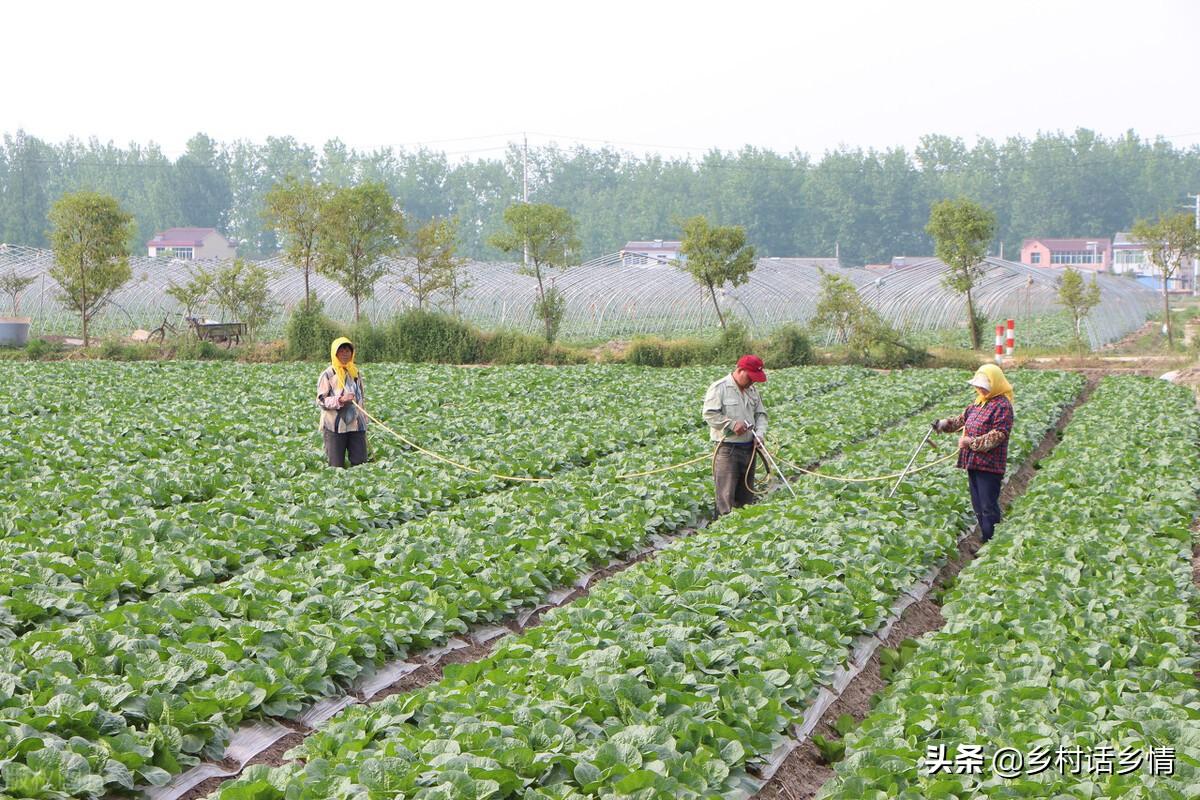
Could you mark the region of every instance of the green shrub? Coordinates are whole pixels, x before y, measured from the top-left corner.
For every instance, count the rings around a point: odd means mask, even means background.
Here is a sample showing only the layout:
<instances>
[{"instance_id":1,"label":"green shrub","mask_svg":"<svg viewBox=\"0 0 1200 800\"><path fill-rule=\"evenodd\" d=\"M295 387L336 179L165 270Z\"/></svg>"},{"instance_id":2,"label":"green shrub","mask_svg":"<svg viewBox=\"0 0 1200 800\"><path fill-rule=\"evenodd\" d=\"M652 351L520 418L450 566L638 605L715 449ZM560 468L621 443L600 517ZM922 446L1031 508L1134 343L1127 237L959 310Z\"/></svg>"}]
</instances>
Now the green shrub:
<instances>
[{"instance_id":1,"label":"green shrub","mask_svg":"<svg viewBox=\"0 0 1200 800\"><path fill-rule=\"evenodd\" d=\"M232 360L237 356L232 350L209 341L200 340L192 333L181 333L175 341L173 349L175 358L181 360Z\"/></svg>"},{"instance_id":2,"label":"green shrub","mask_svg":"<svg viewBox=\"0 0 1200 800\"><path fill-rule=\"evenodd\" d=\"M855 362L868 367L883 369L892 369L910 366L921 366L929 360L929 353L922 349L911 346L902 341L896 331L885 323L858 328L850 343Z\"/></svg>"},{"instance_id":3,"label":"green shrub","mask_svg":"<svg viewBox=\"0 0 1200 800\"><path fill-rule=\"evenodd\" d=\"M98 354L103 359L126 361L138 361L155 359L161 355L158 346L148 343L128 343L116 338L105 338L100 344Z\"/></svg>"},{"instance_id":4,"label":"green shrub","mask_svg":"<svg viewBox=\"0 0 1200 800\"><path fill-rule=\"evenodd\" d=\"M740 357L752 352L753 344L747 326L740 320L730 317L720 335L716 344L713 356L715 362L723 364L735 364Z\"/></svg>"},{"instance_id":5,"label":"green shrub","mask_svg":"<svg viewBox=\"0 0 1200 800\"><path fill-rule=\"evenodd\" d=\"M624 359L625 363L643 366L662 367L677 367L718 363L717 347L713 343L698 339L681 339L665 340L655 337L636 337L627 350Z\"/></svg>"},{"instance_id":6,"label":"green shrub","mask_svg":"<svg viewBox=\"0 0 1200 800\"><path fill-rule=\"evenodd\" d=\"M51 343L42 338L38 338L29 341L25 348L26 357L31 360L40 360L56 352L58 348Z\"/></svg>"},{"instance_id":7,"label":"green shrub","mask_svg":"<svg viewBox=\"0 0 1200 800\"><path fill-rule=\"evenodd\" d=\"M974 315L970 323L977 333L978 340L982 349L986 349L992 340L990 328L990 322L987 314L976 307Z\"/></svg>"},{"instance_id":8,"label":"green shrub","mask_svg":"<svg viewBox=\"0 0 1200 800\"><path fill-rule=\"evenodd\" d=\"M546 355L546 363L557 365L570 365L592 363L596 360L589 351L557 344L549 346Z\"/></svg>"},{"instance_id":9,"label":"green shrub","mask_svg":"<svg viewBox=\"0 0 1200 800\"><path fill-rule=\"evenodd\" d=\"M286 343L285 356L290 359L324 361L329 358L329 348L332 341L343 335L342 328L335 322L326 317L320 303L313 303L309 310L299 307L290 315L285 332Z\"/></svg>"},{"instance_id":10,"label":"green shrub","mask_svg":"<svg viewBox=\"0 0 1200 800\"><path fill-rule=\"evenodd\" d=\"M664 366L664 342L658 338L640 337L634 339L625 354L625 363L639 366L660 367Z\"/></svg>"},{"instance_id":11,"label":"green shrub","mask_svg":"<svg viewBox=\"0 0 1200 800\"><path fill-rule=\"evenodd\" d=\"M773 369L806 365L813 363L814 355L810 340L800 327L794 324L788 324L778 329L767 341L761 349L765 367Z\"/></svg>"},{"instance_id":12,"label":"green shrub","mask_svg":"<svg viewBox=\"0 0 1200 800\"><path fill-rule=\"evenodd\" d=\"M354 344L356 363L379 362L392 362L401 360L389 335L386 327L373 325L369 321L363 320L344 333ZM323 360L328 361L330 357L329 350L332 339L325 343Z\"/></svg>"},{"instance_id":13,"label":"green shrub","mask_svg":"<svg viewBox=\"0 0 1200 800\"><path fill-rule=\"evenodd\" d=\"M547 363L551 350L543 338L535 337L516 331L508 330L501 330L486 336L483 343L482 357L485 362L497 364Z\"/></svg>"},{"instance_id":14,"label":"green shrub","mask_svg":"<svg viewBox=\"0 0 1200 800\"><path fill-rule=\"evenodd\" d=\"M743 328L716 342L693 338L673 339L661 339L655 336L642 336L635 338L625 351L624 363L646 367L686 367L710 365L714 363L736 362L743 355L750 352L750 341ZM723 348L728 354L737 350L739 354L731 359L721 352Z\"/></svg>"},{"instance_id":15,"label":"green shrub","mask_svg":"<svg viewBox=\"0 0 1200 800\"><path fill-rule=\"evenodd\" d=\"M482 335L478 331L462 321L448 315L418 310L413 310L395 317L388 327L389 355L400 361L449 363L458 364L478 362L483 349Z\"/></svg>"},{"instance_id":16,"label":"green shrub","mask_svg":"<svg viewBox=\"0 0 1200 800\"><path fill-rule=\"evenodd\" d=\"M715 364L720 362L714 347L711 343L698 339L676 339L663 342L663 367L678 367Z\"/></svg>"}]
</instances>

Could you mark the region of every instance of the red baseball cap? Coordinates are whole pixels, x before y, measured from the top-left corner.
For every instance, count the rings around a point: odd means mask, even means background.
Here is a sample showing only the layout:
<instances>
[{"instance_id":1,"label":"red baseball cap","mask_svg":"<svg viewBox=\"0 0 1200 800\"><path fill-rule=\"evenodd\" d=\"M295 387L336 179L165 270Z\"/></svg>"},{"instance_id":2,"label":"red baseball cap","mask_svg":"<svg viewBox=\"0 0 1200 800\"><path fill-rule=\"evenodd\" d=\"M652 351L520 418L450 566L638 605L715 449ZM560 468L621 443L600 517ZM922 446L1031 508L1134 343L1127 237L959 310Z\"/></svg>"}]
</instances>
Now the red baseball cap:
<instances>
[{"instance_id":1,"label":"red baseball cap","mask_svg":"<svg viewBox=\"0 0 1200 800\"><path fill-rule=\"evenodd\" d=\"M747 372L752 382L764 382L768 380L763 370L763 362L761 358L753 355L744 355L737 363L736 367Z\"/></svg>"}]
</instances>

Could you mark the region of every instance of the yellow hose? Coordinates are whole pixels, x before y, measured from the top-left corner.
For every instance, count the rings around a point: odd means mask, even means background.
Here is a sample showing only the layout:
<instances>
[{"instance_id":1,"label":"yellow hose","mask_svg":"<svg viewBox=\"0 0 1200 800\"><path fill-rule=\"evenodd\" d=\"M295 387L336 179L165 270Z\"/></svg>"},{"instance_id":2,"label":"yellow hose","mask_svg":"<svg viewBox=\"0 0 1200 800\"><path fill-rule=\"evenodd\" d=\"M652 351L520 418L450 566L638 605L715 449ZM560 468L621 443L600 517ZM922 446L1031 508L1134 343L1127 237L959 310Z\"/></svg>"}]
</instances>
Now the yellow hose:
<instances>
[{"instance_id":1,"label":"yellow hose","mask_svg":"<svg viewBox=\"0 0 1200 800\"><path fill-rule=\"evenodd\" d=\"M776 454L771 454L777 461L801 473L834 481L850 483L864 483L895 479L903 475L911 475L941 464L956 456L956 451L927 464L908 470L880 476L866 477L846 477L827 474L808 469L779 458ZM484 471L446 457L425 448L391 428L368 412L359 403L354 402L355 407L364 414L366 418L413 449L429 457L473 474L485 474ZM658 474L693 465L711 457L714 476L717 450L724 441L724 436L710 454L658 468L636 472L624 473L612 476L612 480L625 480ZM537 483L552 481L553 477L514 476L495 473L486 473L491 477L499 480ZM749 484L750 467L754 464L753 457L743 477L746 488L755 495L762 496L767 492L757 490ZM756 447L754 458L763 458Z\"/></svg>"}]
</instances>

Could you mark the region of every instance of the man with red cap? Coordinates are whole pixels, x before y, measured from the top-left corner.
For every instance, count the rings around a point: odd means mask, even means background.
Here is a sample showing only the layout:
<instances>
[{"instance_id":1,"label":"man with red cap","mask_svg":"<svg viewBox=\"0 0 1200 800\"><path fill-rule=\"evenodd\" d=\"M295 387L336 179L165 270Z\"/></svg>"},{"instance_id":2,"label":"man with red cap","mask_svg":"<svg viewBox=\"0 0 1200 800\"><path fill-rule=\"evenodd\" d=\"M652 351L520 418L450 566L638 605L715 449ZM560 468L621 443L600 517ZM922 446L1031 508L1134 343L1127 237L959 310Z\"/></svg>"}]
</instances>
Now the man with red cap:
<instances>
[{"instance_id":1,"label":"man with red cap","mask_svg":"<svg viewBox=\"0 0 1200 800\"><path fill-rule=\"evenodd\" d=\"M761 358L746 354L738 362L732 373L713 383L706 392L703 407L703 417L709 428L711 441L719 442L714 461L714 480L716 488L716 508L718 516L753 502L754 496L749 487L753 485L755 464L755 433L761 438L765 438L767 427L767 415L757 388L752 384L767 381Z\"/></svg>"}]
</instances>

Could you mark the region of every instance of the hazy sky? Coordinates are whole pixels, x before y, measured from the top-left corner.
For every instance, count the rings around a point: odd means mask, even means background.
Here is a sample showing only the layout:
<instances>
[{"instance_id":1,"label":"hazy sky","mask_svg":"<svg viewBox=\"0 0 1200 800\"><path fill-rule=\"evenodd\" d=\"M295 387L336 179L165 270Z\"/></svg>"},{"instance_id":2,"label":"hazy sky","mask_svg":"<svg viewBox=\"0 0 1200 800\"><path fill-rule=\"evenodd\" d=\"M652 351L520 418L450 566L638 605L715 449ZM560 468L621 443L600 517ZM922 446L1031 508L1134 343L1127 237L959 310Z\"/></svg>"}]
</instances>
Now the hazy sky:
<instances>
[{"instance_id":1,"label":"hazy sky","mask_svg":"<svg viewBox=\"0 0 1200 800\"><path fill-rule=\"evenodd\" d=\"M818 154L841 144L866 147L912 146L923 133L997 137L1087 127L1112 136L1131 128L1145 136L1164 135L1177 145L1200 144L1200 105L1195 100L1200 67L1200 2L1185 0L999 2L896 0L889 2L656 2L458 2L447 0L396 2L169 2L21 2L6 3L0 21L0 132L25 131L56 142L71 136L158 143L173 157L197 130L221 140L287 135L317 145L334 136L357 148L423 144L463 157L492 155L527 130L530 142L611 144L677 155L752 145Z\"/></svg>"}]
</instances>

